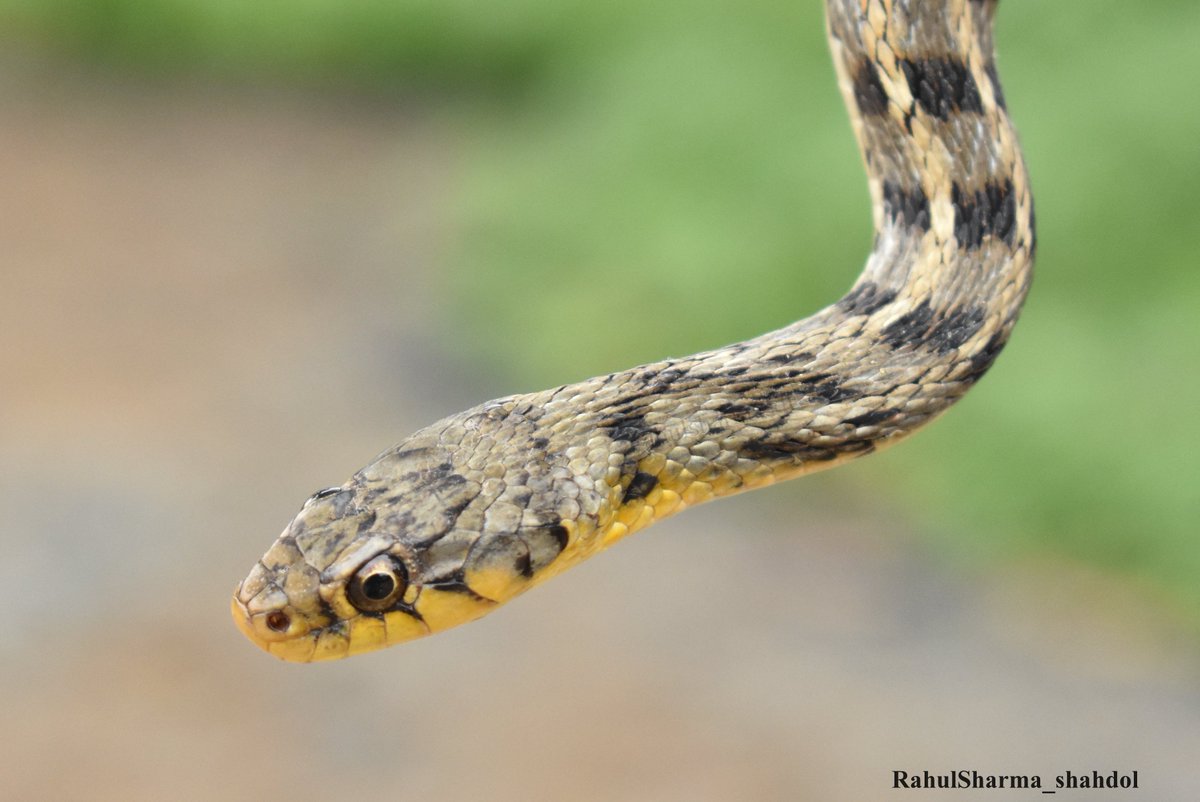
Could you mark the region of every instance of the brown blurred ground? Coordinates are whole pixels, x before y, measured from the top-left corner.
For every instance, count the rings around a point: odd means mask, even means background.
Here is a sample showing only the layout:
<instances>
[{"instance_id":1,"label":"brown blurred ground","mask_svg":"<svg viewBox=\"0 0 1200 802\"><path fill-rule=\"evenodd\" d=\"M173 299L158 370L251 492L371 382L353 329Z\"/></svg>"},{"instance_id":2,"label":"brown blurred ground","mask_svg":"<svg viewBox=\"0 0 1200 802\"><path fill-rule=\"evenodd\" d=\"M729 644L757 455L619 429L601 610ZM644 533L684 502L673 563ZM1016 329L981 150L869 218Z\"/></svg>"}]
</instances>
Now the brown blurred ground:
<instances>
[{"instance_id":1,"label":"brown blurred ground","mask_svg":"<svg viewBox=\"0 0 1200 802\"><path fill-rule=\"evenodd\" d=\"M228 593L312 489L336 483L416 425L487 396L523 389L478 376L456 360L436 276L453 236L454 132L423 106L278 97L174 85L135 89L10 63L0 73L0 485L3 502L0 601L9 613L0 648L0 797L15 799L466 799L517 800L888 799L892 769L1016 773L1139 769L1141 794L1075 793L1075 798L1194 800L1200 787L1200 661L1186 632L1148 591L1069 565L1030 564L972 576L940 563L876 509L860 515L792 507L786 487L728 501L665 523L474 626L357 660L307 668L276 663L243 641L227 617Z\"/></svg>"}]
</instances>

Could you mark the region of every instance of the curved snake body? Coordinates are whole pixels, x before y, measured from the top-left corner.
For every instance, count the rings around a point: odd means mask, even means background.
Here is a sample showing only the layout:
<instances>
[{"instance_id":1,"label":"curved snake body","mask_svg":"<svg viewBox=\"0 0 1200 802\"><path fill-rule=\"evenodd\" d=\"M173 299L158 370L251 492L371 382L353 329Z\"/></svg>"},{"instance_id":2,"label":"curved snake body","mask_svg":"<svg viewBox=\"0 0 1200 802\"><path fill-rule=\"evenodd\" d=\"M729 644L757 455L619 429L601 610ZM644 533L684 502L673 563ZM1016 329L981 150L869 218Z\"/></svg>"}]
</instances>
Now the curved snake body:
<instances>
[{"instance_id":1,"label":"curved snake body","mask_svg":"<svg viewBox=\"0 0 1200 802\"><path fill-rule=\"evenodd\" d=\"M300 662L340 657L397 643L471 620L639 529L689 506L840 463L892 444L946 409L983 375L1008 339L1029 285L1035 247L1033 202L1025 169L995 70L991 23L996 0L827 0L827 26L838 78L865 161L874 208L875 244L862 275L845 298L807 318L751 340L540 392L499 399L438 421L383 454L343 485L314 495L240 585L233 600L234 619L251 640L277 657Z\"/></svg>"}]
</instances>

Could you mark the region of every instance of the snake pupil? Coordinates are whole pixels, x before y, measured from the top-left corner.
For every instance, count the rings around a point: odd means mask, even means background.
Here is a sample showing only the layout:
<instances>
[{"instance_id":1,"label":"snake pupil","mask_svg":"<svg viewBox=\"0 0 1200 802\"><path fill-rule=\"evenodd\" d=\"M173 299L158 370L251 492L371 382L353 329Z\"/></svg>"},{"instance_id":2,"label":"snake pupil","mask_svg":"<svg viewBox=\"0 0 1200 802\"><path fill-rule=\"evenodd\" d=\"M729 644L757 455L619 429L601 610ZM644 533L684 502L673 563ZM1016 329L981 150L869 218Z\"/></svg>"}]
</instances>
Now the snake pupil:
<instances>
[{"instance_id":1,"label":"snake pupil","mask_svg":"<svg viewBox=\"0 0 1200 802\"><path fill-rule=\"evenodd\" d=\"M276 611L267 615L266 620L267 627L276 632L284 632L290 627L290 618L287 614L280 611Z\"/></svg>"},{"instance_id":2,"label":"snake pupil","mask_svg":"<svg viewBox=\"0 0 1200 802\"><path fill-rule=\"evenodd\" d=\"M408 576L403 564L400 560L389 554L382 554L367 562L351 579L346 589L348 600L361 612L379 612L390 608L405 592L408 582Z\"/></svg>"},{"instance_id":3,"label":"snake pupil","mask_svg":"<svg viewBox=\"0 0 1200 802\"><path fill-rule=\"evenodd\" d=\"M392 576L382 573L377 573L367 577L363 583L363 592L366 597L375 601L380 601L387 598L391 594L395 588L395 581Z\"/></svg>"}]
</instances>

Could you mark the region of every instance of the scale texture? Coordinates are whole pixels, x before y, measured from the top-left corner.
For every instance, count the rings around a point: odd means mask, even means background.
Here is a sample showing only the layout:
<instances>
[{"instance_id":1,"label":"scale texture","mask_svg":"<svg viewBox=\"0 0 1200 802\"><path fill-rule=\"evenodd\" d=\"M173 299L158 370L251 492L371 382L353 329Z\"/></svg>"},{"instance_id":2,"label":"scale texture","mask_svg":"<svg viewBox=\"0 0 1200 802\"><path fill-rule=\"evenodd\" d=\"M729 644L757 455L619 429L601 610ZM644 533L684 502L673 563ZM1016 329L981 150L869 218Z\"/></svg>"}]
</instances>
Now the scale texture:
<instances>
[{"instance_id":1,"label":"scale texture","mask_svg":"<svg viewBox=\"0 0 1200 802\"><path fill-rule=\"evenodd\" d=\"M1008 339L1029 286L1036 243L1032 194L996 72L992 36L993 0L827 0L828 35L838 79L864 159L873 205L875 241L863 273L845 298L809 317L745 342L539 392L498 399L439 421L385 452L343 485L315 494L239 586L232 604L235 622L254 643L280 658L302 662L342 657L419 637L480 617L525 590L634 532L685 507L837 464L896 442L949 407L985 373Z\"/></svg>"}]
</instances>

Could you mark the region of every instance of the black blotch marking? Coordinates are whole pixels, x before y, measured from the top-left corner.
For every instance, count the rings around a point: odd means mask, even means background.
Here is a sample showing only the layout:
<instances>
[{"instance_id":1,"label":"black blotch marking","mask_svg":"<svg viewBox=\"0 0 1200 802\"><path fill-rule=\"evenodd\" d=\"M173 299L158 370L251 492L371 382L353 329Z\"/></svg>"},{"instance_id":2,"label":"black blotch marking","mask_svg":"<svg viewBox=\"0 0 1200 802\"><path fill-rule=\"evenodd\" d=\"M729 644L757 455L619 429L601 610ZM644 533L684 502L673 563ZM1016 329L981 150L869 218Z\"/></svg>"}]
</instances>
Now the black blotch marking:
<instances>
[{"instance_id":1,"label":"black blotch marking","mask_svg":"<svg viewBox=\"0 0 1200 802\"><path fill-rule=\"evenodd\" d=\"M804 364L812 360L815 356L810 352L805 351L793 354L783 353L774 354L766 358L764 361L782 365L798 363ZM802 372L799 368L788 372L788 375L797 375Z\"/></svg>"},{"instance_id":2,"label":"black blotch marking","mask_svg":"<svg viewBox=\"0 0 1200 802\"><path fill-rule=\"evenodd\" d=\"M836 458L837 452L831 448L813 446L809 444L792 441L771 441L750 442L744 445L740 453L746 458L762 461L775 460L810 462L808 461L827 461Z\"/></svg>"},{"instance_id":3,"label":"black blotch marking","mask_svg":"<svg viewBox=\"0 0 1200 802\"><path fill-rule=\"evenodd\" d=\"M1031 195L1029 199L1030 207L1028 224L1030 232L1030 241L1029 245L1030 251L1030 257L1032 258L1036 255L1037 241L1036 220L1034 199Z\"/></svg>"},{"instance_id":4,"label":"black blotch marking","mask_svg":"<svg viewBox=\"0 0 1200 802\"><path fill-rule=\"evenodd\" d=\"M386 612L401 611L411 616L417 620L423 622L424 620L417 610L410 605L400 601L388 609L376 612L362 611L360 615L382 621L386 620Z\"/></svg>"},{"instance_id":5,"label":"black blotch marking","mask_svg":"<svg viewBox=\"0 0 1200 802\"><path fill-rule=\"evenodd\" d=\"M424 582L424 587L428 587L439 591L457 593L468 597L476 601L495 601L482 596L474 591L466 584L461 569L444 578ZM424 620L414 608L404 604L401 608L413 615L419 620Z\"/></svg>"},{"instance_id":6,"label":"black blotch marking","mask_svg":"<svg viewBox=\"0 0 1200 802\"><path fill-rule=\"evenodd\" d=\"M316 599L320 616L324 618L330 622L329 626L341 620L329 602L319 596Z\"/></svg>"},{"instance_id":7,"label":"black blotch marking","mask_svg":"<svg viewBox=\"0 0 1200 802\"><path fill-rule=\"evenodd\" d=\"M1007 110L1006 102L996 67L994 61L989 61L985 66L985 71L992 85L995 100L997 105L1002 109Z\"/></svg>"},{"instance_id":8,"label":"black blotch marking","mask_svg":"<svg viewBox=\"0 0 1200 802\"><path fill-rule=\"evenodd\" d=\"M465 509L475 500L476 496L464 497L455 503L447 505L443 510L447 523L447 529L455 524L458 518Z\"/></svg>"},{"instance_id":9,"label":"black blotch marking","mask_svg":"<svg viewBox=\"0 0 1200 802\"><path fill-rule=\"evenodd\" d=\"M658 482L657 477L647 473L639 471L634 475L624 493L624 501L627 502L644 498L657 486Z\"/></svg>"},{"instance_id":10,"label":"black blotch marking","mask_svg":"<svg viewBox=\"0 0 1200 802\"><path fill-rule=\"evenodd\" d=\"M641 458L645 456L662 440L659 430L645 420L643 408L625 412L609 410L609 416L595 425L616 443L625 442L629 444L627 448L623 448L624 461L621 467L622 473L628 475L636 474L636 467Z\"/></svg>"},{"instance_id":11,"label":"black blotch marking","mask_svg":"<svg viewBox=\"0 0 1200 802\"><path fill-rule=\"evenodd\" d=\"M900 65L918 105L928 114L944 121L956 110L979 113L983 111L981 97L976 83L967 65L957 59L932 57L923 59L905 59L900 61Z\"/></svg>"},{"instance_id":12,"label":"black blotch marking","mask_svg":"<svg viewBox=\"0 0 1200 802\"><path fill-rule=\"evenodd\" d=\"M807 383L801 385L797 392L819 401L829 404L836 403L861 397L861 393L857 391L848 389L833 380L829 380L817 384Z\"/></svg>"},{"instance_id":13,"label":"black blotch marking","mask_svg":"<svg viewBox=\"0 0 1200 802\"><path fill-rule=\"evenodd\" d=\"M375 524L377 516L377 512L373 509L367 512L360 520L357 527L357 534L360 535Z\"/></svg>"},{"instance_id":14,"label":"black blotch marking","mask_svg":"<svg viewBox=\"0 0 1200 802\"><path fill-rule=\"evenodd\" d=\"M523 487L519 489L515 489L510 486L505 491L504 498L509 502L523 509L528 507L534 491L528 487Z\"/></svg>"},{"instance_id":15,"label":"black blotch marking","mask_svg":"<svg viewBox=\"0 0 1200 802\"><path fill-rule=\"evenodd\" d=\"M930 225L929 203L923 189L919 186L912 190L906 190L896 182L884 182L882 190L885 211L891 219L906 226L927 230Z\"/></svg>"},{"instance_id":16,"label":"black blotch marking","mask_svg":"<svg viewBox=\"0 0 1200 802\"><path fill-rule=\"evenodd\" d=\"M930 328L933 318L933 313L926 301L921 304L889 325L883 332L883 341L894 348L898 348L911 343L916 344L924 341Z\"/></svg>"},{"instance_id":17,"label":"black blotch marking","mask_svg":"<svg viewBox=\"0 0 1200 802\"><path fill-rule=\"evenodd\" d=\"M457 476L460 481L467 481L462 477L457 475L453 465L448 462L443 462L436 465L418 468L401 474L395 484L399 486L440 482L445 479L451 482L455 481L451 477ZM376 490L373 495L381 495L386 491Z\"/></svg>"},{"instance_id":18,"label":"black blotch marking","mask_svg":"<svg viewBox=\"0 0 1200 802\"><path fill-rule=\"evenodd\" d=\"M533 572L540 570L553 562L566 547L568 540L568 533L565 527L559 523L554 525L525 529L520 536L526 548L526 566L521 568L523 573L526 577L532 576Z\"/></svg>"},{"instance_id":19,"label":"black blotch marking","mask_svg":"<svg viewBox=\"0 0 1200 802\"><path fill-rule=\"evenodd\" d=\"M957 183L952 185L952 202L955 214L954 233L960 245L966 248L978 248L986 236L996 236L1011 245L1015 230L1016 204L1011 180L1006 179L1000 183L988 182L982 189L971 192L963 190Z\"/></svg>"},{"instance_id":20,"label":"black blotch marking","mask_svg":"<svg viewBox=\"0 0 1200 802\"><path fill-rule=\"evenodd\" d=\"M697 385L700 381L697 377L689 376L686 370L672 366L655 373L643 373L633 379L642 385L613 399L604 410L602 419L595 424L597 428L606 429L609 437L614 440L623 440L635 443L648 434L658 437L657 429L645 422L645 405L642 400L669 392L683 392Z\"/></svg>"},{"instance_id":21,"label":"black blotch marking","mask_svg":"<svg viewBox=\"0 0 1200 802\"><path fill-rule=\"evenodd\" d=\"M723 416L735 421L742 422L757 416L769 408L769 404L761 402L747 401L725 402L713 409Z\"/></svg>"},{"instance_id":22,"label":"black blotch marking","mask_svg":"<svg viewBox=\"0 0 1200 802\"><path fill-rule=\"evenodd\" d=\"M609 406L615 411L628 411L644 405L647 399L652 399L658 395L663 390L657 387L645 387L625 394L614 399Z\"/></svg>"},{"instance_id":23,"label":"black blotch marking","mask_svg":"<svg viewBox=\"0 0 1200 802\"><path fill-rule=\"evenodd\" d=\"M850 424L857 427L862 426L868 426L880 423L893 417L897 414L897 410L883 409L868 412L845 421Z\"/></svg>"},{"instance_id":24,"label":"black blotch marking","mask_svg":"<svg viewBox=\"0 0 1200 802\"><path fill-rule=\"evenodd\" d=\"M893 289L881 290L875 283L867 281L859 285L837 302L837 306L845 311L850 315L870 315L895 300L897 293Z\"/></svg>"},{"instance_id":25,"label":"black blotch marking","mask_svg":"<svg viewBox=\"0 0 1200 802\"><path fill-rule=\"evenodd\" d=\"M549 533L555 538L558 543L560 553L567 547L569 540L569 533L566 527L561 524L557 524L548 528Z\"/></svg>"},{"instance_id":26,"label":"black blotch marking","mask_svg":"<svg viewBox=\"0 0 1200 802\"><path fill-rule=\"evenodd\" d=\"M522 519L522 531L527 531L535 529L549 529L558 526L561 520L561 516L554 510L539 510L527 509Z\"/></svg>"},{"instance_id":27,"label":"black blotch marking","mask_svg":"<svg viewBox=\"0 0 1200 802\"><path fill-rule=\"evenodd\" d=\"M644 414L638 410L628 412L618 413L597 423L598 428L607 429L607 435L614 441L626 441L632 443L636 443L648 435L657 438L657 430L645 421Z\"/></svg>"},{"instance_id":28,"label":"black blotch marking","mask_svg":"<svg viewBox=\"0 0 1200 802\"><path fill-rule=\"evenodd\" d=\"M985 319L986 311L983 306L974 306L967 308L961 308L950 311L932 328L927 338L927 343L942 353L956 349L978 332Z\"/></svg>"},{"instance_id":29,"label":"black blotch marking","mask_svg":"<svg viewBox=\"0 0 1200 802\"><path fill-rule=\"evenodd\" d=\"M825 387L821 384L810 382L807 378L799 381L792 378L780 378L768 381L761 386L761 397L763 401L753 401L749 404L756 407L756 413L761 413L774 410L776 414L786 413L786 408L792 406L795 398L799 396L812 395L813 386L821 387L816 393L817 397L824 398L832 388ZM784 407L780 409L780 404L774 402L783 402Z\"/></svg>"},{"instance_id":30,"label":"black blotch marking","mask_svg":"<svg viewBox=\"0 0 1200 802\"><path fill-rule=\"evenodd\" d=\"M423 585L442 591L459 593L476 597L478 596L465 582L463 578L461 568L448 576L426 581Z\"/></svg>"},{"instance_id":31,"label":"black blotch marking","mask_svg":"<svg viewBox=\"0 0 1200 802\"><path fill-rule=\"evenodd\" d=\"M976 382L984 375L994 362L996 358L1003 348L1007 340L1007 333L1002 329L993 334L981 350L971 357L969 370L964 376L962 380L972 384Z\"/></svg>"},{"instance_id":32,"label":"black blotch marking","mask_svg":"<svg viewBox=\"0 0 1200 802\"><path fill-rule=\"evenodd\" d=\"M531 560L531 548L525 538L514 534L504 534L481 537L470 546L464 561L464 575L474 571L487 571L495 569L503 569L527 578L531 576L535 567ZM536 530L526 535L536 538Z\"/></svg>"},{"instance_id":33,"label":"black blotch marking","mask_svg":"<svg viewBox=\"0 0 1200 802\"><path fill-rule=\"evenodd\" d=\"M853 84L853 91L856 103L862 116L877 116L886 113L887 107L887 95L879 79L876 69L870 60L864 60L860 65L854 77Z\"/></svg>"},{"instance_id":34,"label":"black blotch marking","mask_svg":"<svg viewBox=\"0 0 1200 802\"><path fill-rule=\"evenodd\" d=\"M666 391L677 384L684 388L689 384L684 381L688 376L688 369L673 364L655 373L645 374L645 390L651 392L659 392Z\"/></svg>"},{"instance_id":35,"label":"black blotch marking","mask_svg":"<svg viewBox=\"0 0 1200 802\"><path fill-rule=\"evenodd\" d=\"M854 439L849 439L832 446L818 447L809 444L786 440L750 443L743 447L741 454L747 458L761 460L779 460L800 463L816 461L831 461L841 456L866 454L875 450L875 442L881 435Z\"/></svg>"}]
</instances>

